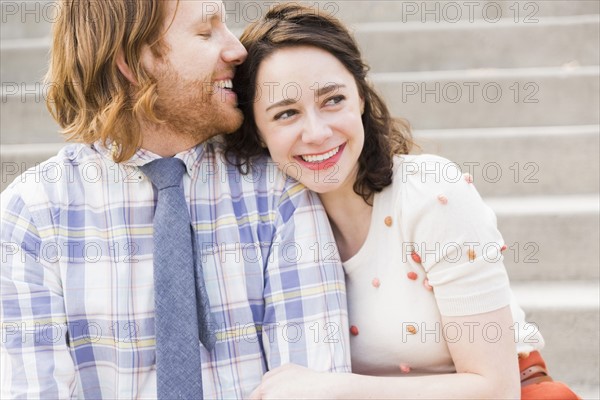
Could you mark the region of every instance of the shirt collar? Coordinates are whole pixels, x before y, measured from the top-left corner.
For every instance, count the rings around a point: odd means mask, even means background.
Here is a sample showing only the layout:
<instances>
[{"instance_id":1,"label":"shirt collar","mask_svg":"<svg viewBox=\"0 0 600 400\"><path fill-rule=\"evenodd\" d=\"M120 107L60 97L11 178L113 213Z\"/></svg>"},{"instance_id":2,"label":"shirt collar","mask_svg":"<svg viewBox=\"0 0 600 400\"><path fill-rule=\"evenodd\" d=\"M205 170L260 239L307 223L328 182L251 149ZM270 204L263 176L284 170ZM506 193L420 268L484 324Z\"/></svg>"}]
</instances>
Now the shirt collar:
<instances>
[{"instance_id":1,"label":"shirt collar","mask_svg":"<svg viewBox=\"0 0 600 400\"><path fill-rule=\"evenodd\" d=\"M209 146L211 141L210 140L176 154L174 157L182 160L186 166L187 171L190 176L193 177L193 173L203 158L205 153L206 147ZM137 168L162 157L148 150L139 148L131 158L120 163L125 166L133 167ZM104 143L99 140L94 143L93 146L99 154L113 162L113 154L116 149L116 143Z\"/></svg>"}]
</instances>

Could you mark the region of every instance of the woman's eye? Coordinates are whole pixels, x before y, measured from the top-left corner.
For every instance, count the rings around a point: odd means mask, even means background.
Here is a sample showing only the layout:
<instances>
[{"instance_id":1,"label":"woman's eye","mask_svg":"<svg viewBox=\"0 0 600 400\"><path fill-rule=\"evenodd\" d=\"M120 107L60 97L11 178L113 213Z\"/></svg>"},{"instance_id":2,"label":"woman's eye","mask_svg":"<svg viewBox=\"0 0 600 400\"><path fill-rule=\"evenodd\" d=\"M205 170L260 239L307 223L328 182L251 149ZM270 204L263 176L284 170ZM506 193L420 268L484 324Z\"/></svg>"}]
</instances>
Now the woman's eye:
<instances>
[{"instance_id":1,"label":"woman's eye","mask_svg":"<svg viewBox=\"0 0 600 400\"><path fill-rule=\"evenodd\" d=\"M201 33L197 35L200 36L200 37L208 39L209 38L213 35L212 34L211 32L207 32L205 33Z\"/></svg>"},{"instance_id":2,"label":"woman's eye","mask_svg":"<svg viewBox=\"0 0 600 400\"><path fill-rule=\"evenodd\" d=\"M297 113L295 110L286 110L284 111L279 113L275 115L274 120L285 120L291 117Z\"/></svg>"},{"instance_id":3,"label":"woman's eye","mask_svg":"<svg viewBox=\"0 0 600 400\"><path fill-rule=\"evenodd\" d=\"M340 95L331 98L326 101L325 105L336 105L343 101L346 98L342 95Z\"/></svg>"}]
</instances>

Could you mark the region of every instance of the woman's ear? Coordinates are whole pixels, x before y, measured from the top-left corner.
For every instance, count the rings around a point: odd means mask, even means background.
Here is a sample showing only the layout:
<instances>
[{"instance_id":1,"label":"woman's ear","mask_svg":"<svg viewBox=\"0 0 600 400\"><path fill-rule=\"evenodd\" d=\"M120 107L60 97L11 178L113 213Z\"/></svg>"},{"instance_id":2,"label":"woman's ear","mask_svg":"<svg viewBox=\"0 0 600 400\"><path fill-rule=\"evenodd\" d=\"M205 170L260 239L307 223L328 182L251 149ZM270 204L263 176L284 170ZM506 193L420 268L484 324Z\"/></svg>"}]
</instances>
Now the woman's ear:
<instances>
[{"instance_id":1,"label":"woman's ear","mask_svg":"<svg viewBox=\"0 0 600 400\"><path fill-rule=\"evenodd\" d=\"M123 49L120 49L117 54L116 59L116 63L119 70L131 84L138 86L138 83L133 72L127 63L125 57Z\"/></svg>"},{"instance_id":2,"label":"woman's ear","mask_svg":"<svg viewBox=\"0 0 600 400\"><path fill-rule=\"evenodd\" d=\"M361 115L365 114L364 113L365 105L365 101L363 97L361 97L360 100L360 107Z\"/></svg>"}]
</instances>

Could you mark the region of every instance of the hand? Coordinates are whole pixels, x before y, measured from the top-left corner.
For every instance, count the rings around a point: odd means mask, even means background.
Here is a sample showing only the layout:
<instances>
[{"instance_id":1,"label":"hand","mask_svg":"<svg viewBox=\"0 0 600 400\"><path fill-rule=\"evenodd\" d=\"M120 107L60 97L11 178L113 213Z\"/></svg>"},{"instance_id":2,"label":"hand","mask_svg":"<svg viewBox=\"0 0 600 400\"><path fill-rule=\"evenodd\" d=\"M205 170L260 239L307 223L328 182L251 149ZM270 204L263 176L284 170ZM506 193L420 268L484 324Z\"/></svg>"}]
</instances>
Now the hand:
<instances>
[{"instance_id":1,"label":"hand","mask_svg":"<svg viewBox=\"0 0 600 400\"><path fill-rule=\"evenodd\" d=\"M333 379L339 374L329 373L317 372L307 368L293 364L286 364L266 373L263 377L261 384L254 390L250 396L250 400L271 399L316 399L331 398L332 394L330 393Z\"/></svg>"}]
</instances>

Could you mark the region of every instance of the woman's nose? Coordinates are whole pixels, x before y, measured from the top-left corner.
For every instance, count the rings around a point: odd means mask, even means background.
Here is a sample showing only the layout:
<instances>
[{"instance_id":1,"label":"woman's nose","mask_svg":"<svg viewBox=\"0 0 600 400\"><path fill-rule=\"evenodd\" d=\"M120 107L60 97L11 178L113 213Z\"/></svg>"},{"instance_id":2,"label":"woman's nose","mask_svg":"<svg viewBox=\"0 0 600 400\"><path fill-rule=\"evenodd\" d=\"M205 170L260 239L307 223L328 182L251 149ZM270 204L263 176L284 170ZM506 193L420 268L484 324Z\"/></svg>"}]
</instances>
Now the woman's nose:
<instances>
[{"instance_id":1,"label":"woman's nose","mask_svg":"<svg viewBox=\"0 0 600 400\"><path fill-rule=\"evenodd\" d=\"M328 123L321 118L318 114L315 114L307 116L302 135L303 142L311 144L315 144L319 145L327 141L332 135L332 130Z\"/></svg>"}]
</instances>

